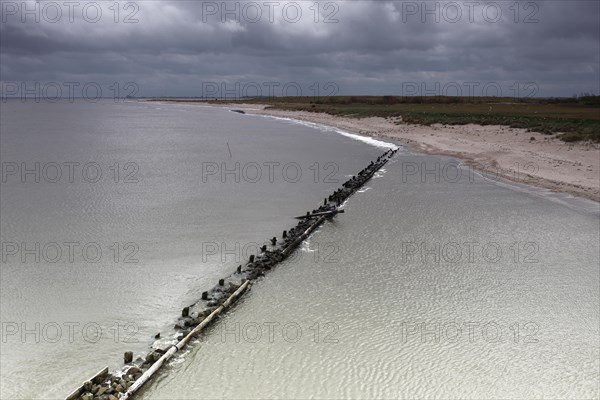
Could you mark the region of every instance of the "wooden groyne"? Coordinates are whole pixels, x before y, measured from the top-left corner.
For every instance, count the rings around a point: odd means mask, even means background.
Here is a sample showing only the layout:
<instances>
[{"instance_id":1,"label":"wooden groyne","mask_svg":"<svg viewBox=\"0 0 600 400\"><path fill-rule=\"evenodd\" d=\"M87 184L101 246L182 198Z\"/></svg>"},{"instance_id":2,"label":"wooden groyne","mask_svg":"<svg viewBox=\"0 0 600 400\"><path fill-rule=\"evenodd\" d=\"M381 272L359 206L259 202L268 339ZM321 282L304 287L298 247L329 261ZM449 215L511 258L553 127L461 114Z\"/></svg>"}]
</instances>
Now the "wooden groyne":
<instances>
[{"instance_id":1,"label":"wooden groyne","mask_svg":"<svg viewBox=\"0 0 600 400\"><path fill-rule=\"evenodd\" d=\"M251 255L246 265L239 265L236 271L227 277L219 280L218 284L210 290L202 293L200 300L182 310L181 316L176 322L172 339L160 339L160 334L156 334L152 349L143 357L139 356L134 360L132 352L124 352L124 367L110 373L107 366L66 396L66 400L123 400L131 398L138 390L178 352L184 348L187 344L240 298L250 287L253 282L291 255L306 238L325 221L342 212L338 207L371 179L376 172L382 168L398 150L387 151L346 182L323 202L321 207L296 218L300 220L296 226L287 231L283 231L281 241L274 237L269 240L270 244L262 246L260 256Z\"/></svg>"}]
</instances>

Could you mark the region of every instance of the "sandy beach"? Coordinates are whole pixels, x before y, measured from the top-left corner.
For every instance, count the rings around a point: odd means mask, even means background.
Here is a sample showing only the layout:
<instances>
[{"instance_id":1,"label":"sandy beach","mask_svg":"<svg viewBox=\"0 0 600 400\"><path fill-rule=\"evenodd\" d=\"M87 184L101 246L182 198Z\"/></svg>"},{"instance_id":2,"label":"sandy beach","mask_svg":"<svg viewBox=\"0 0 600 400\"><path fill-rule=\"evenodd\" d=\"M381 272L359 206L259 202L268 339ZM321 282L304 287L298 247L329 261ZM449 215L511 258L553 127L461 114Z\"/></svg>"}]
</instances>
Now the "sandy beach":
<instances>
[{"instance_id":1,"label":"sandy beach","mask_svg":"<svg viewBox=\"0 0 600 400\"><path fill-rule=\"evenodd\" d=\"M456 157L491 177L499 175L510 180L590 199L600 202L600 145L591 143L566 143L543 134L504 126L488 126L472 125L450 126L437 125L427 126L402 124L400 120L393 120L377 117L364 118L360 119L336 116L320 113L266 109L265 105L247 104L229 104L224 106L236 109L241 109L248 113L290 118L332 126L354 133L384 139L392 140L405 145L416 152Z\"/></svg>"}]
</instances>

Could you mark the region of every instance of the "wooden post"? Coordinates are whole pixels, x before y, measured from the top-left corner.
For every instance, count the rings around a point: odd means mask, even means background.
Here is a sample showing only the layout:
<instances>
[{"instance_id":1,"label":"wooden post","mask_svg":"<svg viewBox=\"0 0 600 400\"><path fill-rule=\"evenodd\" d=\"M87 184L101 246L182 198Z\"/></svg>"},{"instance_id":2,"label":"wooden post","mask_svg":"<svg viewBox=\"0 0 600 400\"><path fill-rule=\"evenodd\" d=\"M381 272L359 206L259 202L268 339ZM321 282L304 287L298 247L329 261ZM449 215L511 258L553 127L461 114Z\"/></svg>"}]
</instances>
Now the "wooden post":
<instances>
[{"instance_id":1,"label":"wooden post","mask_svg":"<svg viewBox=\"0 0 600 400\"><path fill-rule=\"evenodd\" d=\"M327 211L319 212L312 214L311 217L329 216L333 216L337 214L338 213L344 213L344 210L337 209L332 211ZM305 216L299 216L293 218L300 219L304 219L307 217Z\"/></svg>"},{"instance_id":2,"label":"wooden post","mask_svg":"<svg viewBox=\"0 0 600 400\"><path fill-rule=\"evenodd\" d=\"M158 359L154 363L140 378L136 380L126 393L121 396L119 400L127 400L141 388L152 376L157 371L178 351L184 347L189 341L201 331L217 316L234 302L236 301L237 297L245 291L249 285L250 281L246 281L220 306L216 309L208 316L186 336L177 344L169 348L169 350Z\"/></svg>"},{"instance_id":3,"label":"wooden post","mask_svg":"<svg viewBox=\"0 0 600 400\"><path fill-rule=\"evenodd\" d=\"M140 389L151 377L158 370L177 352L187 345L191 339L199 333L221 313L238 299L241 294L250 286L251 280L262 275L261 268L257 268L254 275L247 276L248 279L242 279L241 286L219 306L218 306L191 331L185 336L178 336L182 338L177 344L172 346L164 353L156 351L149 354L149 360L154 362L152 366L129 387L125 394L121 395L120 400L126 400ZM285 259L319 226L327 219L338 213L343 213L343 210L336 209L332 211L321 212L314 210L312 215L308 211L305 216L295 218L307 220L298 222L297 226L293 230L294 234L285 248L283 246L275 251L279 256L277 260ZM388 159L380 156L375 164L372 160L369 166L360 171L358 177L354 176L348 182L348 187L337 189L329 198L330 202L336 201L338 205L351 196L363 185L381 168L386 164L398 150L388 150L389 155ZM83 384L68 396L67 400L77 400L85 390L92 382L99 384L108 378L108 366ZM133 352L125 352L124 357L125 364L130 364L133 360ZM188 317L191 306L182 309L182 316ZM210 292L206 291L202 293L202 300L208 300ZM273 259L265 264L265 268L273 266ZM277 243L277 238L273 237L271 241L274 247ZM220 279L218 285L223 286L226 280ZM239 274L242 270L242 264L236 269ZM283 238L287 238L287 231L283 231ZM250 255L250 262L254 262L254 255ZM325 207L329 199L325 198L324 203ZM298 232L301 227L305 228L303 232ZM265 252L267 247L263 246ZM160 334L154 337L159 338Z\"/></svg>"},{"instance_id":4,"label":"wooden post","mask_svg":"<svg viewBox=\"0 0 600 400\"><path fill-rule=\"evenodd\" d=\"M98 383L104 377L108 374L108 366L107 366L97 373L91 378L87 381L85 382L92 381L90 382ZM82 393L84 389L84 384L80 386L68 395L65 399L66 400L75 400L79 398L79 397Z\"/></svg>"}]
</instances>

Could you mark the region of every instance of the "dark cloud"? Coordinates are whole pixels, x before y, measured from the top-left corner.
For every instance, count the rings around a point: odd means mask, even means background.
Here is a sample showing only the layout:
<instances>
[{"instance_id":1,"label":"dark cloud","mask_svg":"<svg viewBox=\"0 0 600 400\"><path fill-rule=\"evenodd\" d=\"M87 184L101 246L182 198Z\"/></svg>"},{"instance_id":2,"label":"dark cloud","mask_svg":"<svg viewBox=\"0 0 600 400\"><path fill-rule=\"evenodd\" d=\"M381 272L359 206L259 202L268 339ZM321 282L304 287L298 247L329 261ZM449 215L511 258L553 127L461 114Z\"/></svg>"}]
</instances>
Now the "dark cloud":
<instances>
[{"instance_id":1,"label":"dark cloud","mask_svg":"<svg viewBox=\"0 0 600 400\"><path fill-rule=\"evenodd\" d=\"M70 22L64 1L27 2L28 10L39 9L39 22L31 14L23 15L23 1L2 1L2 22L0 26L1 81L47 82L137 82L141 95L200 96L206 82L233 84L279 82L281 89L286 83L297 82L305 95L315 94L315 82L320 94L331 94L322 88L329 82L336 82L340 94L401 94L407 83L415 83L429 89L454 83L475 82L481 87L497 82L505 88L534 82L539 96L567 96L586 91L600 92L600 7L598 1L500 1L494 2L436 1L323 1L319 3L320 14L316 15L313 1L279 2L252 1L153 1L122 2L117 16L111 2L102 2L102 17L93 24L96 1L81 1ZM58 4L63 14L57 22L49 21L55 17L50 3ZM81 13L85 4L91 4L86 15ZM230 13L237 9L238 20ZM128 15L131 23L124 22Z\"/></svg>"}]
</instances>

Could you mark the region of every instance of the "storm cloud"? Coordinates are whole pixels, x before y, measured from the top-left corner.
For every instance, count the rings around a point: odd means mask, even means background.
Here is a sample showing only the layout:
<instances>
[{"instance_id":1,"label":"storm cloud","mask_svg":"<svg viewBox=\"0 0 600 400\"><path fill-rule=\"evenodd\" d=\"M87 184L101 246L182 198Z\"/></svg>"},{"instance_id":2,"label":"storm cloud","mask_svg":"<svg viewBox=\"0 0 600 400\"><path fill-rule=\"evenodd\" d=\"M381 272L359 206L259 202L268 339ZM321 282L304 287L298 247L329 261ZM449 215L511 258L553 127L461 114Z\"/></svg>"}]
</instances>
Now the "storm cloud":
<instances>
[{"instance_id":1,"label":"storm cloud","mask_svg":"<svg viewBox=\"0 0 600 400\"><path fill-rule=\"evenodd\" d=\"M28 84L58 82L97 83L103 87L135 83L137 96L186 96L283 95L376 94L380 95L441 94L525 96L568 96L585 92L600 93L600 7L598 1L312 1L135 1L131 2L67 1L1 1L0 69L2 85L18 82Z\"/></svg>"}]
</instances>

